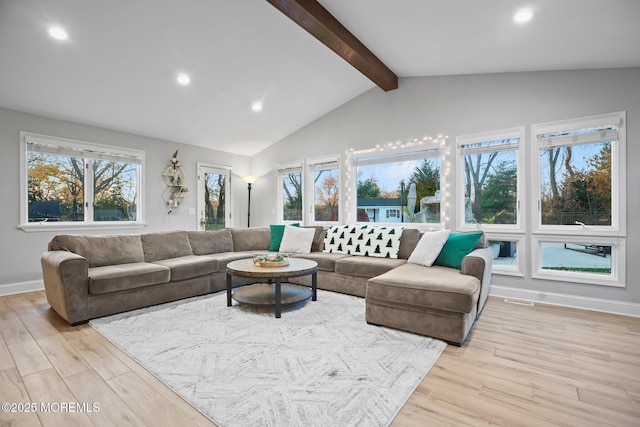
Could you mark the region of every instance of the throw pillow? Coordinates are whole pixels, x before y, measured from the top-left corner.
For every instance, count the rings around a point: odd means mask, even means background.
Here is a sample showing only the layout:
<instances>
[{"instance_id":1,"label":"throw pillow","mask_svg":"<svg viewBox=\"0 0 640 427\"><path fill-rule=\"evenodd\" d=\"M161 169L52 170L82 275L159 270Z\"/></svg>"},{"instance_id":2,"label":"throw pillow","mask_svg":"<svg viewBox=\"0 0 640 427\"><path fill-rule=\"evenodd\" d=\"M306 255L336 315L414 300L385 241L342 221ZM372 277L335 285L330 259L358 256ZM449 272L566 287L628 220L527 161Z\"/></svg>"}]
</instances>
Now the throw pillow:
<instances>
[{"instance_id":1,"label":"throw pillow","mask_svg":"<svg viewBox=\"0 0 640 427\"><path fill-rule=\"evenodd\" d=\"M285 227L285 224L278 224L276 225L270 225L271 241L269 248L269 251L275 252L279 251ZM292 226L299 227L299 223L293 223Z\"/></svg>"},{"instance_id":2,"label":"throw pillow","mask_svg":"<svg viewBox=\"0 0 640 427\"><path fill-rule=\"evenodd\" d=\"M450 234L450 230L439 230L441 231L429 232L425 232L408 259L408 262L423 265L428 267L432 266L447 241Z\"/></svg>"},{"instance_id":3,"label":"throw pillow","mask_svg":"<svg viewBox=\"0 0 640 427\"><path fill-rule=\"evenodd\" d=\"M344 226L333 226L328 229L325 236L323 252L334 253L355 254L356 250L356 245L353 245L353 236L360 236L368 231L368 225L354 226L346 225Z\"/></svg>"},{"instance_id":4,"label":"throw pillow","mask_svg":"<svg viewBox=\"0 0 640 427\"><path fill-rule=\"evenodd\" d=\"M284 229L281 243L279 247L279 251L285 253L310 253L316 229L312 228L302 228L286 225Z\"/></svg>"},{"instance_id":5,"label":"throw pillow","mask_svg":"<svg viewBox=\"0 0 640 427\"><path fill-rule=\"evenodd\" d=\"M404 227L384 227L364 225L360 225L348 226L334 226L329 229L326 234L323 252L338 253L376 257L398 258L401 237Z\"/></svg>"},{"instance_id":6,"label":"throw pillow","mask_svg":"<svg viewBox=\"0 0 640 427\"><path fill-rule=\"evenodd\" d=\"M471 253L483 234L482 232L474 232L472 233L468 233L450 234L444 246L434 263L434 264L453 268L461 270L462 260L467 254Z\"/></svg>"}]
</instances>

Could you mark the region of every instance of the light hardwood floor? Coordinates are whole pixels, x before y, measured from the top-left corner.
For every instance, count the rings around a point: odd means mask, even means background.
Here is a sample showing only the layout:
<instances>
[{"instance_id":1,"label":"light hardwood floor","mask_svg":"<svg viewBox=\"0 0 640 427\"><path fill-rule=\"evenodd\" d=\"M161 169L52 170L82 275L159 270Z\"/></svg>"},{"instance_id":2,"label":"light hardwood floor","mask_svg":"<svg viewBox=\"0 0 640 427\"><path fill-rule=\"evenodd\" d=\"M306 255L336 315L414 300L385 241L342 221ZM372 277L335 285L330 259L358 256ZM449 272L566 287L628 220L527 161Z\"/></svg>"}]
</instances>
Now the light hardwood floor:
<instances>
[{"instance_id":1,"label":"light hardwood floor","mask_svg":"<svg viewBox=\"0 0 640 427\"><path fill-rule=\"evenodd\" d=\"M393 422L392 426L480 426L484 425L527 426L561 425L572 426L640 426L640 319L557 307L513 305L491 298L467 342L461 348L449 345ZM67 411L27 413L0 412L0 426L209 426L213 424L130 358L87 325L71 327L51 310L42 291L0 298L0 402L31 403L59 404L63 402L97 403L100 411Z\"/></svg>"}]
</instances>

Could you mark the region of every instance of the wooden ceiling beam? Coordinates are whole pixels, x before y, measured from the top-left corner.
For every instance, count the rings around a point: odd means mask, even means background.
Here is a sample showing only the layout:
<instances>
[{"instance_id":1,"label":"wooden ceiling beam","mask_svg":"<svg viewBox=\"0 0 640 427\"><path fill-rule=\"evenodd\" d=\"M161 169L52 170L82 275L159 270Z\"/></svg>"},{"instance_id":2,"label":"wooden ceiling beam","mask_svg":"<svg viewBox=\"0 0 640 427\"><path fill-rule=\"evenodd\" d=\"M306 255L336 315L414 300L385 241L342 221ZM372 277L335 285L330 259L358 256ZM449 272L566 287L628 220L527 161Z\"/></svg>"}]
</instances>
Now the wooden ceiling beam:
<instances>
[{"instance_id":1,"label":"wooden ceiling beam","mask_svg":"<svg viewBox=\"0 0 640 427\"><path fill-rule=\"evenodd\" d=\"M385 91L393 90L398 88L398 77L326 9L316 0L266 0L272 5L340 56Z\"/></svg>"}]
</instances>

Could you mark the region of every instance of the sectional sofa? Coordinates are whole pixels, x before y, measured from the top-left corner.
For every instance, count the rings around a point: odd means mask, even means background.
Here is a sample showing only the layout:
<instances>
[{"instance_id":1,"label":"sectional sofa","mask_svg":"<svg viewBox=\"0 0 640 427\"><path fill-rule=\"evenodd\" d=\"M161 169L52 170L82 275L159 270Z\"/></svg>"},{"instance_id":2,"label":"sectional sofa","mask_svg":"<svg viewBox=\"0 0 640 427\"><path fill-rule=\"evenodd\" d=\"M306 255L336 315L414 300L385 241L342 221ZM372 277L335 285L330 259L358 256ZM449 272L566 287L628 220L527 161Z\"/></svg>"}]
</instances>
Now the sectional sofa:
<instances>
[{"instance_id":1,"label":"sectional sofa","mask_svg":"<svg viewBox=\"0 0 640 427\"><path fill-rule=\"evenodd\" d=\"M255 228L233 228L214 231L182 231L160 232L133 235L61 235L53 237L41 259L46 296L52 308L72 325L83 323L94 318L189 297L220 291L226 288L226 266L229 262L267 252L271 243L270 227ZM491 271L491 251L483 248L485 241L481 240L474 251L463 259L461 270L438 266L426 267L406 262L422 235L418 229L405 229L402 233L398 258L392 259L323 252L325 229L315 226L315 232L310 253L292 255L314 260L318 263L318 288L366 298L366 316L369 323L392 327L438 338L458 344L463 342L487 298ZM308 277L301 277L295 281L306 286ZM234 279L234 287L248 283Z\"/></svg>"}]
</instances>

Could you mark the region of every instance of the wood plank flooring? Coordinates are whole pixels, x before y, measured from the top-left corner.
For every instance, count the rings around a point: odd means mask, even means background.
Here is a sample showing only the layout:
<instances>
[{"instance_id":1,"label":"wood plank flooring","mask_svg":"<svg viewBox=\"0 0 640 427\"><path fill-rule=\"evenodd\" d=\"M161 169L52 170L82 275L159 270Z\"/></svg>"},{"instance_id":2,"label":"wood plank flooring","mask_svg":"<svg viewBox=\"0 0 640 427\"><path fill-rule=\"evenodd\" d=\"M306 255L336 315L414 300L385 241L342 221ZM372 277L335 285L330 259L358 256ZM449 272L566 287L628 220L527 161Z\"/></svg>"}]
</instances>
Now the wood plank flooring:
<instances>
[{"instance_id":1,"label":"wood plank flooring","mask_svg":"<svg viewBox=\"0 0 640 427\"><path fill-rule=\"evenodd\" d=\"M505 303L491 297L470 338L462 347L449 346L391 424L396 427L433 426L477 426L492 425L515 426L640 426L640 319L543 305L532 307ZM0 402L27 403L98 403L99 411L0 412L0 426L210 426L215 425L120 350L87 325L71 327L51 310L42 291L0 297Z\"/></svg>"}]
</instances>

